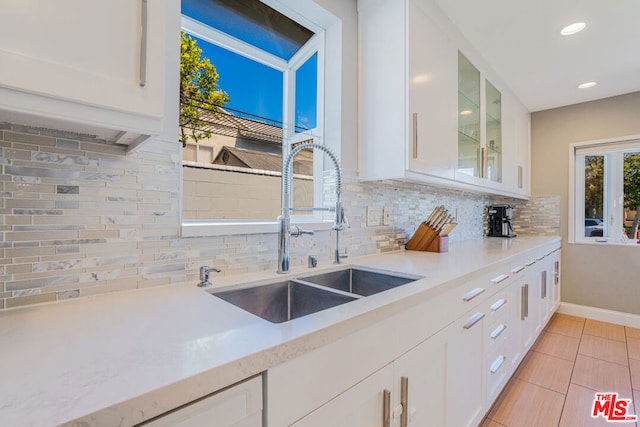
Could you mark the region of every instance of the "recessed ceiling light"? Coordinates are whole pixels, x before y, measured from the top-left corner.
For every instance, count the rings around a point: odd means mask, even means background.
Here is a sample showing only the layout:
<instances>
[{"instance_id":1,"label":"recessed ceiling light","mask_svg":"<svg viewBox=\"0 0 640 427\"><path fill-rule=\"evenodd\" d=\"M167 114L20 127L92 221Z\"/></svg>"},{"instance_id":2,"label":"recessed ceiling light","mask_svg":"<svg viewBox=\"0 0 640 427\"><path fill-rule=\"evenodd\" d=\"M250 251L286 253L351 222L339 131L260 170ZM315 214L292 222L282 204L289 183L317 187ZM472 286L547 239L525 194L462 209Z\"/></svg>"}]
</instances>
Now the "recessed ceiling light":
<instances>
[{"instance_id":1,"label":"recessed ceiling light","mask_svg":"<svg viewBox=\"0 0 640 427\"><path fill-rule=\"evenodd\" d=\"M464 110L460 112L460 115L468 115L472 114L472 110Z\"/></svg>"},{"instance_id":2,"label":"recessed ceiling light","mask_svg":"<svg viewBox=\"0 0 640 427\"><path fill-rule=\"evenodd\" d=\"M575 34L581 31L586 28L586 23L582 22L576 22L565 27L561 30L561 34L564 35L570 35Z\"/></svg>"},{"instance_id":3,"label":"recessed ceiling light","mask_svg":"<svg viewBox=\"0 0 640 427\"><path fill-rule=\"evenodd\" d=\"M580 89L584 89L593 87L597 85L597 82L593 81L589 82L586 82L582 84L578 85L579 90Z\"/></svg>"}]
</instances>

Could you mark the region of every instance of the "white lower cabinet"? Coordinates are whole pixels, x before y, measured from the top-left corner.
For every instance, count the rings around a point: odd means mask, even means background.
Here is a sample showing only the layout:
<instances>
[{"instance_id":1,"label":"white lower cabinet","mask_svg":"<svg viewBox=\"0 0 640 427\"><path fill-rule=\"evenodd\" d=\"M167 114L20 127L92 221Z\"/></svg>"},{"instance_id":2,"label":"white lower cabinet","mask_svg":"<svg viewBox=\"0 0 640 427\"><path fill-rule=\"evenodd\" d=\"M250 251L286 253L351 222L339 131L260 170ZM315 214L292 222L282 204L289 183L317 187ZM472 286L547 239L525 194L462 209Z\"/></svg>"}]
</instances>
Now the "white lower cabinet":
<instances>
[{"instance_id":1,"label":"white lower cabinet","mask_svg":"<svg viewBox=\"0 0 640 427\"><path fill-rule=\"evenodd\" d=\"M258 376L237 384L161 416L149 422L142 424L146 427L200 427L205 426L228 427L262 427L262 378Z\"/></svg>"},{"instance_id":2,"label":"white lower cabinet","mask_svg":"<svg viewBox=\"0 0 640 427\"><path fill-rule=\"evenodd\" d=\"M417 305L399 315L389 318L270 370L268 374L268 427L294 426L299 427L421 427L426 426L469 427L478 426L556 308L559 294L559 250L506 262L440 294L437 298ZM542 277L547 276L546 295ZM434 328L436 318L441 326Z\"/></svg>"},{"instance_id":3,"label":"white lower cabinet","mask_svg":"<svg viewBox=\"0 0 640 427\"><path fill-rule=\"evenodd\" d=\"M324 426L365 427L386 427L391 424L385 424L384 418L387 413L390 420L390 398L393 381L393 366L390 364L381 369L305 417L292 425L296 427L320 427ZM387 412L383 414L385 407L385 399L387 399Z\"/></svg>"},{"instance_id":4,"label":"white lower cabinet","mask_svg":"<svg viewBox=\"0 0 640 427\"><path fill-rule=\"evenodd\" d=\"M484 395L485 391L484 368L484 333L486 313L480 309L474 309L448 327L446 338L446 375L447 379L446 406L446 426L454 427L473 426L478 425L484 414Z\"/></svg>"},{"instance_id":5,"label":"white lower cabinet","mask_svg":"<svg viewBox=\"0 0 640 427\"><path fill-rule=\"evenodd\" d=\"M445 368L446 349L443 333L439 333L373 374L295 423L294 427L372 427L443 426L445 417Z\"/></svg>"}]
</instances>

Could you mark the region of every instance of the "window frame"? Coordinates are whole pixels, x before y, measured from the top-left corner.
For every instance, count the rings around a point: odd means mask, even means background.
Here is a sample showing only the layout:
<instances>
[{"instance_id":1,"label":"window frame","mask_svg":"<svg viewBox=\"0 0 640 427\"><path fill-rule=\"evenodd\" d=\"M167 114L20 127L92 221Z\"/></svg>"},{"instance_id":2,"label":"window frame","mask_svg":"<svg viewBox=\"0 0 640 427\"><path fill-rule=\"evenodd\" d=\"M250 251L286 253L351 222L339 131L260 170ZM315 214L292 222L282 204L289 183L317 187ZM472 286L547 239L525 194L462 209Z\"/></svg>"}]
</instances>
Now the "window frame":
<instances>
[{"instance_id":1,"label":"window frame","mask_svg":"<svg viewBox=\"0 0 640 427\"><path fill-rule=\"evenodd\" d=\"M340 20L312 1L286 4L278 0L259 0L303 25L316 34L287 61L228 35L188 16L181 15L181 30L189 34L275 69L283 72L283 159L289 154L292 144L311 139L315 142L323 142L326 123L324 115L326 102L325 95L326 80L325 73L327 52L333 50L332 61L337 61L336 53L341 52L341 35ZM182 216L182 199L180 205L181 237L220 236L237 234L278 233L277 218L261 220L184 220ZM314 54L318 54L317 63L317 81L316 128L301 132L295 132L295 81L296 71ZM322 153L315 151L313 157L314 179L314 206L323 206L323 186L324 164ZM325 220L322 212L313 212L313 215L292 215L292 222L317 231L330 229L333 221ZM332 96L328 103L340 109L341 96ZM304 17L313 16L313 21Z\"/></svg>"},{"instance_id":2,"label":"window frame","mask_svg":"<svg viewBox=\"0 0 640 427\"><path fill-rule=\"evenodd\" d=\"M568 228L568 242L574 244L621 245L633 244L637 246L635 239L625 240L621 234L611 233L611 230L621 230L624 223L623 211L624 197L624 152L640 151L640 135L631 135L623 137L574 143L569 145L569 185ZM605 227L602 237L584 237L585 217L585 162L584 158L589 155L604 155L603 216L602 220Z\"/></svg>"}]
</instances>

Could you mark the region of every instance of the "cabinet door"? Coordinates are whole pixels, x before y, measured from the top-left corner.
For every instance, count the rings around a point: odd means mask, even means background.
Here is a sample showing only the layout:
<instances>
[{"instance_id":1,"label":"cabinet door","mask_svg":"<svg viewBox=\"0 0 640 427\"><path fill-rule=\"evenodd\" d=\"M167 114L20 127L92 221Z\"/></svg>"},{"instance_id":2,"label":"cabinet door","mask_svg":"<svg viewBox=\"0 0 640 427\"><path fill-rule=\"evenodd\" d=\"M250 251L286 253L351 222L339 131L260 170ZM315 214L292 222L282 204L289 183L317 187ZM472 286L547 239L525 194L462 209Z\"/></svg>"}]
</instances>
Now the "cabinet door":
<instances>
[{"instance_id":1,"label":"cabinet door","mask_svg":"<svg viewBox=\"0 0 640 427\"><path fill-rule=\"evenodd\" d=\"M446 329L446 376L447 380L446 401L446 426L455 427L475 426L479 424L484 414L485 379L484 348L484 312L474 309Z\"/></svg>"},{"instance_id":2,"label":"cabinet door","mask_svg":"<svg viewBox=\"0 0 640 427\"><path fill-rule=\"evenodd\" d=\"M512 303L510 309L510 339L509 343L511 356L509 360L510 372L513 373L526 353L525 343L529 340L529 331L530 327L528 318L526 314L526 291L525 284L526 282L524 277L518 277L513 283L510 290Z\"/></svg>"},{"instance_id":3,"label":"cabinet door","mask_svg":"<svg viewBox=\"0 0 640 427\"><path fill-rule=\"evenodd\" d=\"M262 384L261 377L256 377L236 385L172 412L164 416L159 417L144 425L148 427L197 427L214 425L218 427L262 427Z\"/></svg>"},{"instance_id":4,"label":"cabinet door","mask_svg":"<svg viewBox=\"0 0 640 427\"><path fill-rule=\"evenodd\" d=\"M446 381L445 374L446 358L445 335L442 331L421 344L394 362L394 407L401 403L403 396L402 383L404 377L407 384L406 391L406 413L399 417L406 416L407 426L443 426L445 418L445 407ZM394 425L399 426L404 425L395 420Z\"/></svg>"},{"instance_id":5,"label":"cabinet door","mask_svg":"<svg viewBox=\"0 0 640 427\"><path fill-rule=\"evenodd\" d=\"M3 5L3 12L0 17L0 86L30 94L35 94L68 102L155 117L162 117L164 99L165 9L171 2L120 0L101 1L69 0L46 1L38 0L22 0ZM50 117L64 112L50 111Z\"/></svg>"},{"instance_id":6,"label":"cabinet door","mask_svg":"<svg viewBox=\"0 0 640 427\"><path fill-rule=\"evenodd\" d=\"M291 426L298 427L391 427L391 393L393 385L393 366L390 364L381 369L300 420ZM385 410L385 389L388 393L388 401L387 410ZM388 424L384 419L384 414L388 414Z\"/></svg>"},{"instance_id":7,"label":"cabinet door","mask_svg":"<svg viewBox=\"0 0 640 427\"><path fill-rule=\"evenodd\" d=\"M422 9L416 0L410 0L409 5L409 110L410 114L409 151L409 164L411 170L436 176L453 179L457 164L457 143L456 139L457 93L457 49L446 34Z\"/></svg>"}]
</instances>

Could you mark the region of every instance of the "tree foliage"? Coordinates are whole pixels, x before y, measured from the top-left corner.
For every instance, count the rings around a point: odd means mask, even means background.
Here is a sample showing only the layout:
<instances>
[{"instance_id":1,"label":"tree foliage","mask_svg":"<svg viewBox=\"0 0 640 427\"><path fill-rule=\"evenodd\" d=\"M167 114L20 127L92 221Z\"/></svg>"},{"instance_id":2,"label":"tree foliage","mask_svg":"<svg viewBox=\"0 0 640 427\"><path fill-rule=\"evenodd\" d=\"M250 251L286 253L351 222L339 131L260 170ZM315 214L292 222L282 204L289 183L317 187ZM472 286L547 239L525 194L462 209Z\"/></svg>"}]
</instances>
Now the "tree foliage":
<instances>
[{"instance_id":1,"label":"tree foliage","mask_svg":"<svg viewBox=\"0 0 640 427\"><path fill-rule=\"evenodd\" d=\"M212 136L211 132L206 129L206 118L212 114L216 114L230 99L228 94L218 88L218 82L219 76L215 67L208 58L202 56L202 49L198 47L195 39L182 32L181 37L180 76L180 110L179 114L180 140L184 144L190 139L195 141Z\"/></svg>"},{"instance_id":2,"label":"tree foliage","mask_svg":"<svg viewBox=\"0 0 640 427\"><path fill-rule=\"evenodd\" d=\"M592 156L585 156L585 217L603 218L604 173L604 156L598 155Z\"/></svg>"},{"instance_id":3,"label":"tree foliage","mask_svg":"<svg viewBox=\"0 0 640 427\"><path fill-rule=\"evenodd\" d=\"M631 228L630 235L632 238L637 236L638 227L640 220L640 153L626 153L624 156L624 207L631 210L635 210L636 212Z\"/></svg>"}]
</instances>

